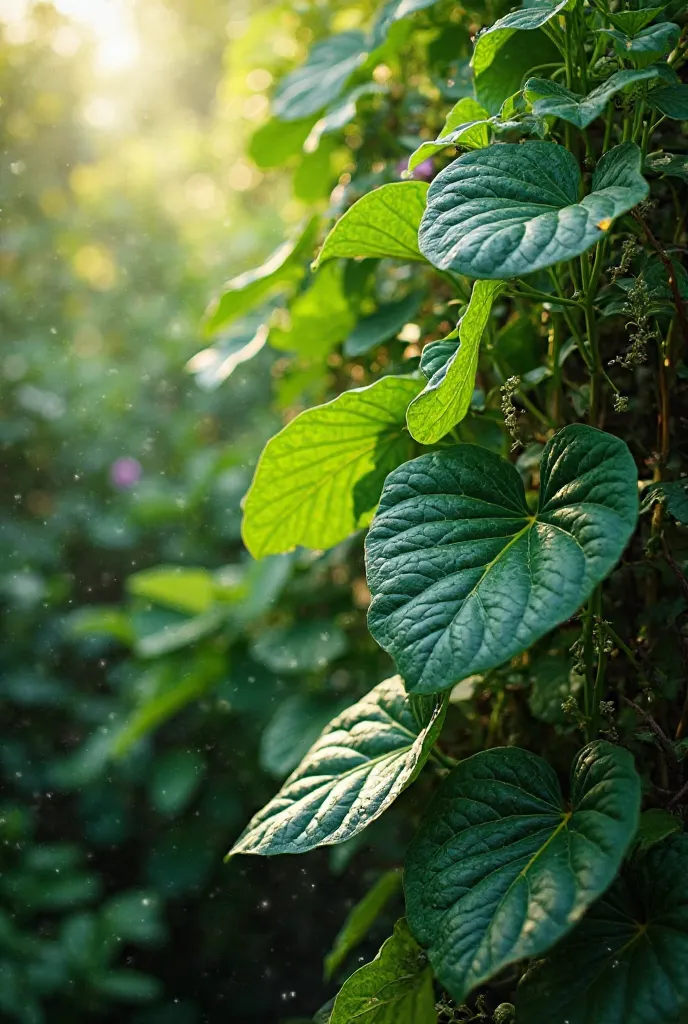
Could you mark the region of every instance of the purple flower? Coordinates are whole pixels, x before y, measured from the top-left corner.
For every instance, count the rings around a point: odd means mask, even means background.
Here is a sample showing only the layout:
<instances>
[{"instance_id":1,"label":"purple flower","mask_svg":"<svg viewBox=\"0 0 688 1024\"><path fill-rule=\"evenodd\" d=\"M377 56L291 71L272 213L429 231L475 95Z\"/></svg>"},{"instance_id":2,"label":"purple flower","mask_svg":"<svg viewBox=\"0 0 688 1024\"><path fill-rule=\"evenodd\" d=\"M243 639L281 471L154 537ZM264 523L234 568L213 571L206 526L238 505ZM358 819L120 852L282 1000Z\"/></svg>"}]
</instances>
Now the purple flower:
<instances>
[{"instance_id":1,"label":"purple flower","mask_svg":"<svg viewBox=\"0 0 688 1024\"><path fill-rule=\"evenodd\" d=\"M127 489L131 488L137 484L141 478L143 470L141 465L138 460L132 457L120 457L113 462L110 469L110 478L115 487L122 489Z\"/></svg>"},{"instance_id":2,"label":"purple flower","mask_svg":"<svg viewBox=\"0 0 688 1024\"><path fill-rule=\"evenodd\" d=\"M420 180L431 181L435 174L434 162L431 157L417 165L410 175L413 179ZM408 163L408 159L398 161L397 167L397 171L401 177L407 169Z\"/></svg>"}]
</instances>

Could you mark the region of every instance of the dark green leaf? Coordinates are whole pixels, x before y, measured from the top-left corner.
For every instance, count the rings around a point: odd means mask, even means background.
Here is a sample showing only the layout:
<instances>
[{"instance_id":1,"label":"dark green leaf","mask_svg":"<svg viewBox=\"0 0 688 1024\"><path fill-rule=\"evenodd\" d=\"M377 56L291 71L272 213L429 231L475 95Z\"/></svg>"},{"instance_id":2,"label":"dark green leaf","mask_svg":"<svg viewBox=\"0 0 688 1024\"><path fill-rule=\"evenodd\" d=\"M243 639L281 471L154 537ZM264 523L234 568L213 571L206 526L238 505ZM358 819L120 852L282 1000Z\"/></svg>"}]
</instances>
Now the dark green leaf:
<instances>
[{"instance_id":1,"label":"dark green leaf","mask_svg":"<svg viewBox=\"0 0 688 1024\"><path fill-rule=\"evenodd\" d=\"M344 343L344 354L349 357L355 357L365 353L397 335L406 323L412 320L420 308L423 298L423 292L416 291L399 300L380 306L376 312L358 321Z\"/></svg>"},{"instance_id":2,"label":"dark green leaf","mask_svg":"<svg viewBox=\"0 0 688 1024\"><path fill-rule=\"evenodd\" d=\"M572 92L557 82L532 77L526 82L524 93L526 98L532 105L534 113L539 116L553 115L580 128L585 128L597 118L603 115L610 100L613 96L639 81L670 78L674 75L666 65L664 66L625 70L617 72L585 97ZM653 92L650 97L654 98L657 92Z\"/></svg>"},{"instance_id":3,"label":"dark green leaf","mask_svg":"<svg viewBox=\"0 0 688 1024\"><path fill-rule=\"evenodd\" d=\"M663 87L652 91L648 98L648 103L670 118L683 121L688 120L688 85L678 84Z\"/></svg>"},{"instance_id":4,"label":"dark green leaf","mask_svg":"<svg viewBox=\"0 0 688 1024\"><path fill-rule=\"evenodd\" d=\"M688 156L677 154L673 154L661 152L648 155L645 164L645 170L656 173L679 178L684 181L688 181Z\"/></svg>"},{"instance_id":5,"label":"dark green leaf","mask_svg":"<svg viewBox=\"0 0 688 1024\"><path fill-rule=\"evenodd\" d=\"M409 704L402 680L397 676L379 684L367 696L345 711L328 726L275 798L254 817L234 846L230 855L241 853L269 855L284 853L301 853L322 845L330 845L350 839L383 813L417 774L425 762L439 733L446 707L438 703L424 729L419 729Z\"/></svg>"},{"instance_id":6,"label":"dark green leaf","mask_svg":"<svg viewBox=\"0 0 688 1024\"><path fill-rule=\"evenodd\" d=\"M688 892L685 867L688 860L688 835L670 837L633 862L604 898L592 907L576 930L553 950L551 956L527 973L517 992L517 1018L535 1024L678 1024L688 1005Z\"/></svg>"},{"instance_id":7,"label":"dark green leaf","mask_svg":"<svg viewBox=\"0 0 688 1024\"><path fill-rule=\"evenodd\" d=\"M626 9L613 12L605 9L605 15L614 27L629 36L633 36L651 22L664 8L667 4L654 5L651 0L649 3L629 3Z\"/></svg>"},{"instance_id":8,"label":"dark green leaf","mask_svg":"<svg viewBox=\"0 0 688 1024\"><path fill-rule=\"evenodd\" d=\"M629 752L599 740L584 748L573 763L570 804L563 800L556 773L541 757L517 748L501 748L481 752L460 763L443 782L408 852L405 879L408 921L414 935L427 950L436 975L457 1003L512 962L544 952L571 929L593 902L611 885L635 832L640 808L641 784Z\"/></svg>"},{"instance_id":9,"label":"dark green leaf","mask_svg":"<svg viewBox=\"0 0 688 1024\"><path fill-rule=\"evenodd\" d=\"M422 952L409 932L404 919L396 923L393 936L385 942L375 960L356 971L345 983L335 1000L329 1024L418 1024L436 1024L437 1018L434 995L432 973Z\"/></svg>"},{"instance_id":10,"label":"dark green leaf","mask_svg":"<svg viewBox=\"0 0 688 1024\"><path fill-rule=\"evenodd\" d=\"M407 405L422 388L422 382L406 377L387 376L368 387L345 392L326 405L309 409L294 419L268 443L261 457L244 506L243 537L248 549L256 558L293 549L297 544L318 549L333 546L367 523L376 504L385 476L411 453L411 442L404 426Z\"/></svg>"},{"instance_id":11,"label":"dark green leaf","mask_svg":"<svg viewBox=\"0 0 688 1024\"><path fill-rule=\"evenodd\" d=\"M155 761L148 789L151 804L160 814L171 815L180 813L189 803L199 788L206 771L205 761L195 750L169 750Z\"/></svg>"},{"instance_id":12,"label":"dark green leaf","mask_svg":"<svg viewBox=\"0 0 688 1024\"><path fill-rule=\"evenodd\" d=\"M459 344L446 363L435 372L422 392L410 404L407 414L407 422L411 435L421 443L432 444L449 432L468 412L475 384L478 361L480 342L489 318L493 303L503 286L502 281L475 281L469 305L458 326ZM426 359L424 371L428 364Z\"/></svg>"},{"instance_id":13,"label":"dark green leaf","mask_svg":"<svg viewBox=\"0 0 688 1024\"><path fill-rule=\"evenodd\" d=\"M641 814L635 840L642 852L648 850L653 846L661 842L674 833L682 831L682 825L679 819L662 808L651 808Z\"/></svg>"},{"instance_id":14,"label":"dark green leaf","mask_svg":"<svg viewBox=\"0 0 688 1024\"><path fill-rule=\"evenodd\" d=\"M592 179L593 192L579 202L580 172L574 156L563 147L549 142L498 145L463 155L440 173L431 185L419 233L420 249L434 266L476 278L503 279L524 275L583 253L604 237L615 217L631 209L648 194L648 185L640 173L641 152L631 141L610 150L600 161Z\"/></svg>"},{"instance_id":15,"label":"dark green leaf","mask_svg":"<svg viewBox=\"0 0 688 1024\"><path fill-rule=\"evenodd\" d=\"M312 620L287 627L272 627L263 630L251 647L251 653L254 659L274 672L296 674L322 669L346 652L348 645L346 635L339 627L326 620L320 621Z\"/></svg>"},{"instance_id":16,"label":"dark green leaf","mask_svg":"<svg viewBox=\"0 0 688 1024\"><path fill-rule=\"evenodd\" d=\"M469 675L499 666L572 615L617 563L634 529L638 512L637 472L628 448L622 440L585 425L571 425L558 432L547 444L541 460L539 507L534 516L528 508L520 475L511 464L483 448L461 445L424 455L398 468L387 478L378 510L366 541L367 576L373 598L368 615L369 629L379 644L394 657L410 691L427 693L447 688Z\"/></svg>"},{"instance_id":17,"label":"dark green leaf","mask_svg":"<svg viewBox=\"0 0 688 1024\"><path fill-rule=\"evenodd\" d=\"M299 68L282 78L273 98L273 110L276 117L283 121L297 121L317 112L337 98L354 71L364 62L367 56L367 43L363 33L356 31L349 31L332 36L317 43L311 49L307 59Z\"/></svg>"},{"instance_id":18,"label":"dark green leaf","mask_svg":"<svg viewBox=\"0 0 688 1024\"><path fill-rule=\"evenodd\" d=\"M498 57L475 77L475 91L478 101L492 114L497 114L505 101L520 90L523 82L531 70L545 63L558 63L562 61L561 53L541 29L527 34L517 33L499 46Z\"/></svg>"},{"instance_id":19,"label":"dark green leaf","mask_svg":"<svg viewBox=\"0 0 688 1024\"><path fill-rule=\"evenodd\" d=\"M360 258L375 257L379 258L390 257L405 260L423 261L423 257L418 248L418 230L424 210L428 188L427 182L408 181L386 184L364 195L339 219L327 236L314 265L319 266L326 260L337 257Z\"/></svg>"},{"instance_id":20,"label":"dark green leaf","mask_svg":"<svg viewBox=\"0 0 688 1024\"><path fill-rule=\"evenodd\" d=\"M669 21L648 26L633 36L629 36L622 32L615 29L608 29L602 30L614 39L616 52L621 56L632 61L638 66L643 66L666 54L676 46L680 33L679 26Z\"/></svg>"},{"instance_id":21,"label":"dark green leaf","mask_svg":"<svg viewBox=\"0 0 688 1024\"><path fill-rule=\"evenodd\" d=\"M335 705L331 699L319 694L304 694L298 693L290 696L280 705L261 736L259 762L264 771L278 779L285 779L301 761L329 721L344 709L349 702L339 702Z\"/></svg>"},{"instance_id":22,"label":"dark green leaf","mask_svg":"<svg viewBox=\"0 0 688 1024\"><path fill-rule=\"evenodd\" d=\"M570 659L559 653L540 655L529 667L529 675L531 686L528 702L532 714L537 718L549 724L564 725L571 724L571 720L562 709L562 704L568 696L577 694L580 689L581 678L573 673Z\"/></svg>"},{"instance_id":23,"label":"dark green leaf","mask_svg":"<svg viewBox=\"0 0 688 1024\"><path fill-rule=\"evenodd\" d=\"M401 887L401 875L399 871L394 870L384 873L358 903L353 907L336 937L332 949L325 958L325 977L328 981L344 962L352 950L356 948L365 937L384 908Z\"/></svg>"}]
</instances>

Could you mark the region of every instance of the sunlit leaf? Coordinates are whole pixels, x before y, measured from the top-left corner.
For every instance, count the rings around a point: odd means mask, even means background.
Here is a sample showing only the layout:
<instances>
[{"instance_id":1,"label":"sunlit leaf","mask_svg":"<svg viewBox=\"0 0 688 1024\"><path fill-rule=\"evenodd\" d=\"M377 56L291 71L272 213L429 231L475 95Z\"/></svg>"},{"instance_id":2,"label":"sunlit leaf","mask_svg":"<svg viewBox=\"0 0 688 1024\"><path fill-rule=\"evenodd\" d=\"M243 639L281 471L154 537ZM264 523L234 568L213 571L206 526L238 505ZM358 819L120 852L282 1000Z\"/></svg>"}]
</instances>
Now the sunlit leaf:
<instances>
[{"instance_id":1,"label":"sunlit leaf","mask_svg":"<svg viewBox=\"0 0 688 1024\"><path fill-rule=\"evenodd\" d=\"M435 141L422 143L409 158L408 171L413 171L420 163L451 145L460 145L468 149L478 149L487 146L489 142L489 128L485 122L489 119L489 114L478 102L469 97L464 97L457 102L447 116L444 127Z\"/></svg>"},{"instance_id":2,"label":"sunlit leaf","mask_svg":"<svg viewBox=\"0 0 688 1024\"><path fill-rule=\"evenodd\" d=\"M288 323L285 327L271 326L268 344L277 349L295 352L302 356L314 358L325 356L338 344L345 339L355 322L355 316L343 286L343 267L334 261L321 268L315 276L311 286L291 302L288 315Z\"/></svg>"}]
</instances>

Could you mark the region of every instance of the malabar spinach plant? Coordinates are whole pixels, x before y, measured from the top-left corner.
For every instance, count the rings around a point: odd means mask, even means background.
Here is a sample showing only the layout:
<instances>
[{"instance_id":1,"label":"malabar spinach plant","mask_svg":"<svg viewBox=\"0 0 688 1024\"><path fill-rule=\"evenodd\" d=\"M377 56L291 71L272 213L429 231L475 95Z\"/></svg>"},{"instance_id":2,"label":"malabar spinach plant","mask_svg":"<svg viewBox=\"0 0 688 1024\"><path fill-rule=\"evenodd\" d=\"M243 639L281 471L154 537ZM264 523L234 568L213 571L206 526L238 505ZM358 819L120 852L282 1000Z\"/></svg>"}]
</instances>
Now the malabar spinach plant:
<instances>
[{"instance_id":1,"label":"malabar spinach plant","mask_svg":"<svg viewBox=\"0 0 688 1024\"><path fill-rule=\"evenodd\" d=\"M396 668L330 722L277 794L251 820L229 854L280 855L352 841L416 783L424 799L404 804L417 827L403 866L405 913L375 959L347 976L341 967L400 884L398 870L381 876L344 925L326 965L344 984L316 1019L334 1024L426 1024L466 1020L509 1024L670 1024L688 1020L688 839L685 835L688 632L686 386L688 279L685 269L688 162L685 3L642 0L534 2L514 11L392 0L366 24L316 41L304 63L278 81L271 120L254 137L253 158L267 168L343 139L341 176L330 198L328 234L318 214L261 268L231 282L206 315L210 335L255 309L260 327L235 359L265 340L284 355L275 373L283 394L332 398L302 409L265 447L244 503L243 538L255 559L302 548L320 551L364 539L369 631Z\"/></svg>"}]
</instances>

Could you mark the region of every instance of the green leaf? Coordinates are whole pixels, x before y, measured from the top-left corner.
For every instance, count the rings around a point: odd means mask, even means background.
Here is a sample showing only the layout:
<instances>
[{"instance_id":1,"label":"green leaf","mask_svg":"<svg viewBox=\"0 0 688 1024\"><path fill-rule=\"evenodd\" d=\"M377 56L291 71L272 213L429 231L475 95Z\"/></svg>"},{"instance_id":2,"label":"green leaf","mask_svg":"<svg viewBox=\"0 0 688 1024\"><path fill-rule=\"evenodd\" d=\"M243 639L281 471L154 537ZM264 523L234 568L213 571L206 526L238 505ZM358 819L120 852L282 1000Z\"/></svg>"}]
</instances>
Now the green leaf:
<instances>
[{"instance_id":1,"label":"green leaf","mask_svg":"<svg viewBox=\"0 0 688 1024\"><path fill-rule=\"evenodd\" d=\"M401 679L397 676L380 683L370 693L331 722L274 799L253 818L230 852L230 856L240 853L268 855L305 852L319 846L336 844L352 838L383 813L416 776L427 759L441 728L446 706L438 702L423 729L418 727Z\"/></svg>"},{"instance_id":2,"label":"green leaf","mask_svg":"<svg viewBox=\"0 0 688 1024\"><path fill-rule=\"evenodd\" d=\"M688 480L669 481L650 485L646 490L643 501L643 512L658 500L664 503L668 512L680 523L688 526Z\"/></svg>"},{"instance_id":3,"label":"green leaf","mask_svg":"<svg viewBox=\"0 0 688 1024\"><path fill-rule=\"evenodd\" d=\"M419 11L433 6L438 0L389 0L382 8L371 33L371 48L376 48L381 45L390 29L394 24L408 16Z\"/></svg>"},{"instance_id":4,"label":"green leaf","mask_svg":"<svg viewBox=\"0 0 688 1024\"><path fill-rule=\"evenodd\" d=\"M553 115L580 128L585 128L597 118L603 115L610 100L613 96L639 81L673 77L671 70L664 66L625 70L617 72L586 96L582 96L573 92L556 82L537 78L532 78L527 81L524 90L525 97L532 106L533 112L538 116ZM655 97L654 91L649 97Z\"/></svg>"},{"instance_id":5,"label":"green leaf","mask_svg":"<svg viewBox=\"0 0 688 1024\"><path fill-rule=\"evenodd\" d=\"M648 97L648 103L670 118L683 121L688 120L688 85L678 84L663 87L652 91Z\"/></svg>"},{"instance_id":6,"label":"green leaf","mask_svg":"<svg viewBox=\"0 0 688 1024\"><path fill-rule=\"evenodd\" d=\"M633 862L604 898L591 908L580 925L523 979L517 994L517 1017L531 1024L650 1024L678 1024L688 1004L688 887L686 883L686 864L688 860L688 835L670 837Z\"/></svg>"},{"instance_id":7,"label":"green leaf","mask_svg":"<svg viewBox=\"0 0 688 1024\"><path fill-rule=\"evenodd\" d=\"M491 114L497 114L505 101L515 93L519 92L525 79L531 70L545 63L561 63L562 59L561 53L541 29L527 34L518 33L499 46L498 57L475 77L475 93L478 100Z\"/></svg>"},{"instance_id":8,"label":"green leaf","mask_svg":"<svg viewBox=\"0 0 688 1024\"><path fill-rule=\"evenodd\" d=\"M321 694L297 693L287 697L277 709L261 736L259 755L260 766L267 773L280 780L286 778L301 761L327 724L351 702L335 702Z\"/></svg>"},{"instance_id":9,"label":"green leaf","mask_svg":"<svg viewBox=\"0 0 688 1024\"><path fill-rule=\"evenodd\" d=\"M209 391L213 390L229 378L237 367L253 358L264 348L268 335L268 326L265 320L269 314L265 312L261 315L248 316L212 345L196 353L187 363L185 367L186 371L194 374L200 387Z\"/></svg>"},{"instance_id":10,"label":"green leaf","mask_svg":"<svg viewBox=\"0 0 688 1024\"><path fill-rule=\"evenodd\" d=\"M605 9L605 15L613 26L629 36L633 36L651 22L664 8L667 4L654 5L651 0L647 3L628 3L628 9L621 11L612 12Z\"/></svg>"},{"instance_id":11,"label":"green leaf","mask_svg":"<svg viewBox=\"0 0 688 1024\"><path fill-rule=\"evenodd\" d=\"M286 123L274 117L258 128L249 141L247 151L249 156L259 169L266 170L281 167L291 158L300 154L314 126L315 114L306 118Z\"/></svg>"},{"instance_id":12,"label":"green leaf","mask_svg":"<svg viewBox=\"0 0 688 1024\"><path fill-rule=\"evenodd\" d=\"M367 82L353 89L330 106L325 113L313 126L303 144L304 151L309 154L317 149L323 136L340 130L356 118L357 102L363 96L386 91L385 87L374 82Z\"/></svg>"},{"instance_id":13,"label":"green leaf","mask_svg":"<svg viewBox=\"0 0 688 1024\"><path fill-rule=\"evenodd\" d=\"M209 305L204 317L204 332L207 336L215 334L234 320L242 316L275 294L293 288L305 274L305 264L312 252L317 232L318 220L315 216L309 222L299 237L282 245L257 269L244 273L228 282L225 286L222 294Z\"/></svg>"},{"instance_id":14,"label":"green leaf","mask_svg":"<svg viewBox=\"0 0 688 1024\"><path fill-rule=\"evenodd\" d=\"M489 130L486 122L489 118L488 112L476 101L469 97L464 97L457 102L447 116L444 127L435 141L422 143L409 158L408 171L412 172L420 163L451 145L461 145L468 149L479 149L489 145Z\"/></svg>"},{"instance_id":15,"label":"green leaf","mask_svg":"<svg viewBox=\"0 0 688 1024\"><path fill-rule=\"evenodd\" d=\"M274 672L280 673L299 674L322 669L345 653L348 647L346 635L339 627L327 620L301 622L289 627L272 627L262 631L251 647L251 654L254 659Z\"/></svg>"},{"instance_id":16,"label":"green leaf","mask_svg":"<svg viewBox=\"0 0 688 1024\"><path fill-rule=\"evenodd\" d=\"M333 262L323 267L317 274L308 290L299 295L291 304L285 325L271 328L268 340L270 345L276 349L295 352L304 357L313 358L323 357L344 340L354 325L355 317L343 288L343 265Z\"/></svg>"},{"instance_id":17,"label":"green leaf","mask_svg":"<svg viewBox=\"0 0 688 1024\"><path fill-rule=\"evenodd\" d=\"M157 566L133 574L127 578L126 585L130 594L173 609L191 614L199 614L208 610L214 604L217 587L212 574L207 569L175 566Z\"/></svg>"},{"instance_id":18,"label":"green leaf","mask_svg":"<svg viewBox=\"0 0 688 1024\"><path fill-rule=\"evenodd\" d=\"M664 22L648 26L633 36L629 36L622 32L615 29L604 29L600 31L613 38L616 51L620 56L631 60L638 66L643 66L668 53L675 47L680 35L680 27L672 22Z\"/></svg>"},{"instance_id":19,"label":"green leaf","mask_svg":"<svg viewBox=\"0 0 688 1024\"><path fill-rule=\"evenodd\" d=\"M673 154L662 152L651 154L646 158L645 167L646 171L678 178L688 182L688 156L680 154Z\"/></svg>"},{"instance_id":20,"label":"green leaf","mask_svg":"<svg viewBox=\"0 0 688 1024\"><path fill-rule=\"evenodd\" d=\"M129 614L115 606L97 605L95 606L85 606L70 614L65 619L65 624L68 635L77 638L93 636L101 636L110 637L127 646L132 646L137 638Z\"/></svg>"},{"instance_id":21,"label":"green leaf","mask_svg":"<svg viewBox=\"0 0 688 1024\"><path fill-rule=\"evenodd\" d=\"M640 172L641 154L635 143L627 142L609 151L600 161L592 179L593 192L579 202L580 172L574 156L565 148L549 142L533 141L493 146L461 156L440 173L429 188L427 209L422 219L419 236L420 249L433 265L443 270L453 270L474 278L503 279L520 276L580 255L604 237L614 219L640 202L650 191Z\"/></svg>"},{"instance_id":22,"label":"green leaf","mask_svg":"<svg viewBox=\"0 0 688 1024\"><path fill-rule=\"evenodd\" d=\"M531 689L528 699L529 708L535 718L553 725L571 725L571 719L562 709L562 704L570 694L576 696L580 689L581 678L573 672L570 658L558 653L545 653L534 660L528 671L531 682Z\"/></svg>"},{"instance_id":23,"label":"green leaf","mask_svg":"<svg viewBox=\"0 0 688 1024\"><path fill-rule=\"evenodd\" d=\"M406 922L403 918L395 926L393 936L384 943L375 960L363 966L348 979L336 997L329 1024L418 1024L437 1024L432 972L423 953L409 932Z\"/></svg>"},{"instance_id":24,"label":"green leaf","mask_svg":"<svg viewBox=\"0 0 688 1024\"><path fill-rule=\"evenodd\" d=\"M472 62L475 75L481 75L497 58L499 51L510 38L518 31L531 31L539 29L566 7L568 0L559 0L557 4L545 3L536 3L510 13L479 34L476 40Z\"/></svg>"},{"instance_id":25,"label":"green leaf","mask_svg":"<svg viewBox=\"0 0 688 1024\"><path fill-rule=\"evenodd\" d=\"M405 415L408 404L422 388L422 382L408 377L387 376L367 387L343 393L330 403L306 410L269 441L261 457L244 505L243 538L248 549L255 558L290 550L299 545L317 549L331 547L368 523L387 474L411 454L411 441L405 428Z\"/></svg>"},{"instance_id":26,"label":"green leaf","mask_svg":"<svg viewBox=\"0 0 688 1024\"><path fill-rule=\"evenodd\" d=\"M407 422L411 435L422 444L434 444L467 414L469 409L477 371L480 342L489 318L493 303L503 286L502 281L475 281L469 305L459 324L458 330L459 344L448 360L435 372L422 392L411 403L407 412Z\"/></svg>"},{"instance_id":27,"label":"green leaf","mask_svg":"<svg viewBox=\"0 0 688 1024\"><path fill-rule=\"evenodd\" d=\"M368 615L369 628L376 641L393 656L410 692L428 693L448 688L471 674L489 670L511 659L559 624L570 618L617 563L634 529L638 513L637 470L624 441L588 426L575 424L560 430L548 443L541 458L539 505L535 515L527 507L522 480L515 467L486 449L462 444L422 456L398 468L387 478L377 513L366 541L367 578L373 598Z\"/></svg>"},{"instance_id":28,"label":"green leaf","mask_svg":"<svg viewBox=\"0 0 688 1024\"><path fill-rule=\"evenodd\" d=\"M195 750L169 750L155 760L148 790L150 801L155 810L162 814L171 816L180 813L190 802L198 790L206 771L205 761Z\"/></svg>"},{"instance_id":29,"label":"green leaf","mask_svg":"<svg viewBox=\"0 0 688 1024\"><path fill-rule=\"evenodd\" d=\"M399 332L417 313L423 300L424 292L414 291L400 300L382 305L372 314L359 320L345 341L343 349L345 356L355 357L366 353L372 349L396 336Z\"/></svg>"},{"instance_id":30,"label":"green leaf","mask_svg":"<svg viewBox=\"0 0 688 1024\"><path fill-rule=\"evenodd\" d=\"M112 969L105 973L92 978L91 983L94 989L109 1000L133 1003L148 1003L157 999L161 996L163 988L162 983L155 977L130 969Z\"/></svg>"},{"instance_id":31,"label":"green leaf","mask_svg":"<svg viewBox=\"0 0 688 1024\"><path fill-rule=\"evenodd\" d=\"M352 951L361 943L384 908L401 887L401 873L397 870L391 870L382 875L359 902L352 908L334 941L333 947L326 957L324 963L326 980L330 980Z\"/></svg>"},{"instance_id":32,"label":"green leaf","mask_svg":"<svg viewBox=\"0 0 688 1024\"><path fill-rule=\"evenodd\" d=\"M457 1003L512 962L544 952L572 928L591 904L611 885L636 830L642 787L629 752L599 740L586 746L577 756L572 767L570 803L564 801L555 771L539 756L514 747L483 751L460 763L442 783L408 852L405 873L407 915L413 935L426 947L436 975ZM523 1019L536 1024L526 1013Z\"/></svg>"},{"instance_id":33,"label":"green leaf","mask_svg":"<svg viewBox=\"0 0 688 1024\"><path fill-rule=\"evenodd\" d=\"M327 38L315 44L311 49L305 62L295 70L281 79L273 98L273 111L278 120L290 122L302 119L319 111L338 97L351 75L367 59L367 44L364 34L358 31L348 31Z\"/></svg>"},{"instance_id":34,"label":"green leaf","mask_svg":"<svg viewBox=\"0 0 688 1024\"><path fill-rule=\"evenodd\" d=\"M338 257L357 258L388 257L406 260L423 261L423 257L418 248L418 229L423 215L428 187L427 183L418 180L386 184L364 195L341 217L330 231L314 264L315 269L327 260Z\"/></svg>"},{"instance_id":35,"label":"green leaf","mask_svg":"<svg viewBox=\"0 0 688 1024\"><path fill-rule=\"evenodd\" d=\"M679 819L662 808L651 808L641 814L635 840L642 852L648 850L674 833L682 831L682 825Z\"/></svg>"}]
</instances>

